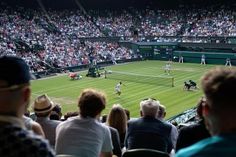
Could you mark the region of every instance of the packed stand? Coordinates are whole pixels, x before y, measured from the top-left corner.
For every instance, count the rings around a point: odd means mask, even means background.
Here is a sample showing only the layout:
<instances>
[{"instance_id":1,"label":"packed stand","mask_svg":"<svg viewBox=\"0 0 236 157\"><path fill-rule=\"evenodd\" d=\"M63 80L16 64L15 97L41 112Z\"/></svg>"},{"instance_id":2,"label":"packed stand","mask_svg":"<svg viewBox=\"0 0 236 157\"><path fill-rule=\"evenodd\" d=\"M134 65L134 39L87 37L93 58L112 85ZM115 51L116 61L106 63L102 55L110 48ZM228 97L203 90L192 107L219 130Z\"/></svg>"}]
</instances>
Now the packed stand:
<instances>
[{"instance_id":1,"label":"packed stand","mask_svg":"<svg viewBox=\"0 0 236 157\"><path fill-rule=\"evenodd\" d=\"M0 46L1 55L12 55L21 57L31 66L31 72L38 72L46 70L47 66L56 68L61 67L76 66L89 63L89 55L93 50L97 55L97 62L101 62L106 61L111 58L122 59L128 59L132 57L132 52L128 49L124 47L120 47L117 43L111 43L97 42L93 43L88 41L82 44L78 38L78 37L95 35L98 36L102 36L98 29L93 25L78 12L74 12L64 11L60 13L58 12L50 11L46 14L51 19L50 23L47 18L40 12L29 10L23 12L22 8L17 8L13 13L11 8L6 8L1 11L0 18L1 27L0 28L0 37L1 41ZM55 26L50 29L45 27L45 25ZM53 30L58 30L55 32L49 32Z\"/></svg>"}]
</instances>

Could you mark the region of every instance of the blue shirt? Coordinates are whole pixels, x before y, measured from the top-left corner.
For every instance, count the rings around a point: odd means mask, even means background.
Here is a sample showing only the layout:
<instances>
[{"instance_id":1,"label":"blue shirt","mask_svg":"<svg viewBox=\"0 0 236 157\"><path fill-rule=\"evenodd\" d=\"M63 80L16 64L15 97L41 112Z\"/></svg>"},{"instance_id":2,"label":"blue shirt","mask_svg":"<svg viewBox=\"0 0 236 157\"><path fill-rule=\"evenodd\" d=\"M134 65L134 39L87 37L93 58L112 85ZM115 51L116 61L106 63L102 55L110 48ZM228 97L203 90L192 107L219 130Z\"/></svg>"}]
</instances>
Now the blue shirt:
<instances>
[{"instance_id":1,"label":"blue shirt","mask_svg":"<svg viewBox=\"0 0 236 157\"><path fill-rule=\"evenodd\" d=\"M226 134L228 135L223 135L215 136L205 139L191 146L180 150L176 155L176 157L235 157L236 155L236 134Z\"/></svg>"}]
</instances>

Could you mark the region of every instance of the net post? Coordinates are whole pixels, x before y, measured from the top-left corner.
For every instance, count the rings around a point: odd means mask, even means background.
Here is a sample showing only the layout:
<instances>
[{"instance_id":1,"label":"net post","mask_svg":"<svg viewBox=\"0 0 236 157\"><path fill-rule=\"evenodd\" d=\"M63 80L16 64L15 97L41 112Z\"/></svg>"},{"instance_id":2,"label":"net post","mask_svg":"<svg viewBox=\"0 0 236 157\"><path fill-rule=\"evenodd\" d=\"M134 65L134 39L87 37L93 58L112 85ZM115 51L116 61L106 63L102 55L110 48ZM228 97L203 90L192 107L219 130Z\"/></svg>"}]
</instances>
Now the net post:
<instances>
[{"instance_id":1,"label":"net post","mask_svg":"<svg viewBox=\"0 0 236 157\"><path fill-rule=\"evenodd\" d=\"M106 77L104 77L106 80L107 76L107 70L104 71L104 76Z\"/></svg>"},{"instance_id":2,"label":"net post","mask_svg":"<svg viewBox=\"0 0 236 157\"><path fill-rule=\"evenodd\" d=\"M172 77L172 87L174 87L174 77Z\"/></svg>"}]
</instances>

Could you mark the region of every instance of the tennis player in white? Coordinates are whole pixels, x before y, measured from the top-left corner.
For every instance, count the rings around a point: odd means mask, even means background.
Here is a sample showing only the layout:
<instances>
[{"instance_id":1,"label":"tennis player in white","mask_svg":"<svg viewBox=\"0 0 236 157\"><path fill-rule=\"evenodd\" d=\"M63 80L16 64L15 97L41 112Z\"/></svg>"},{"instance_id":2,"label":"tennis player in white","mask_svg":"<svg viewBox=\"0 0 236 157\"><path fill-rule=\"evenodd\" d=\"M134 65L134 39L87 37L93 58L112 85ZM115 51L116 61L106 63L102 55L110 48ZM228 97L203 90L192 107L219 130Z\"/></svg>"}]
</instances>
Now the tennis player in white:
<instances>
[{"instance_id":1,"label":"tennis player in white","mask_svg":"<svg viewBox=\"0 0 236 157\"><path fill-rule=\"evenodd\" d=\"M166 72L169 76L171 68L171 64L169 63L168 62L165 66L165 74Z\"/></svg>"},{"instance_id":2,"label":"tennis player in white","mask_svg":"<svg viewBox=\"0 0 236 157\"><path fill-rule=\"evenodd\" d=\"M116 95L117 93L119 97L121 94L121 88L122 82L118 82L120 83L116 84L115 89Z\"/></svg>"}]
</instances>

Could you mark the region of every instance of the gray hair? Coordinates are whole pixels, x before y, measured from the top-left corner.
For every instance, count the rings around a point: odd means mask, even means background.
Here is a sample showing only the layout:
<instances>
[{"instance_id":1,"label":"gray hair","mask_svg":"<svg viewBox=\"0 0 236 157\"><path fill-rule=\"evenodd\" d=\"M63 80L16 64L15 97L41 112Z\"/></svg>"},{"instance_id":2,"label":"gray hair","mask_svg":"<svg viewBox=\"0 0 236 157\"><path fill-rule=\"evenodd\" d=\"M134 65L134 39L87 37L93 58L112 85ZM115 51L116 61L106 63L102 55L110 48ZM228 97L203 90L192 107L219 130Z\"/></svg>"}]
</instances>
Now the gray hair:
<instances>
[{"instance_id":1,"label":"gray hair","mask_svg":"<svg viewBox=\"0 0 236 157\"><path fill-rule=\"evenodd\" d=\"M160 102L157 100L155 100L150 98L145 100L144 100L140 102L140 109L142 112L143 116L151 116L156 118L158 114Z\"/></svg>"}]
</instances>

